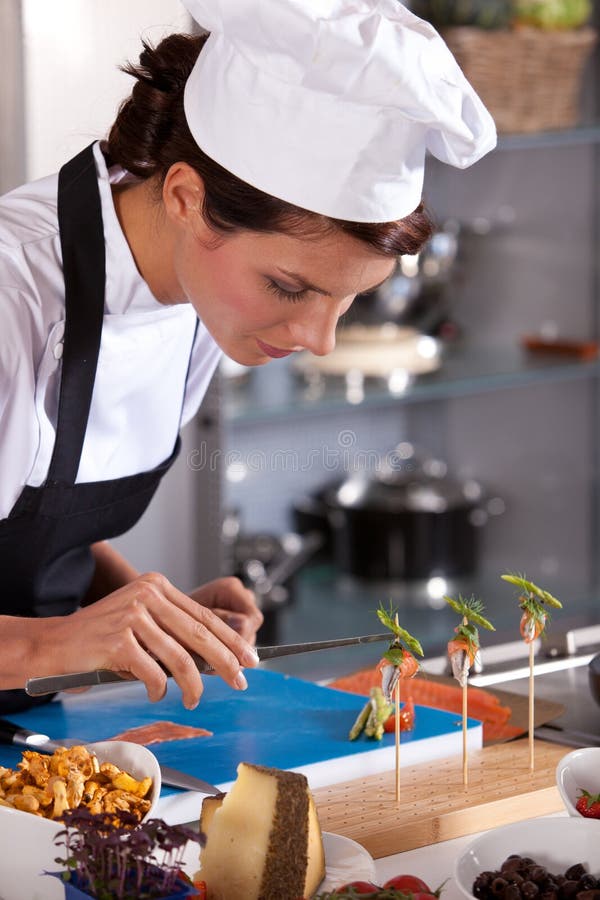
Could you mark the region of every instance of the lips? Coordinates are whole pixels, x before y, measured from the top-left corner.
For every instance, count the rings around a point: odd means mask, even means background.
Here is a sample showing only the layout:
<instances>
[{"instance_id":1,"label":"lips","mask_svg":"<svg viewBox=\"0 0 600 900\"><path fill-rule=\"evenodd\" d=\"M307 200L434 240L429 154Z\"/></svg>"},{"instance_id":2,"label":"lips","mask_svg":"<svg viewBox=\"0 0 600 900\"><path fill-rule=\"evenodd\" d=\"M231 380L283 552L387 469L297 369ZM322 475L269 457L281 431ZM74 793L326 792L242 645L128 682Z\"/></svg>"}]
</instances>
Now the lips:
<instances>
[{"instance_id":1,"label":"lips","mask_svg":"<svg viewBox=\"0 0 600 900\"><path fill-rule=\"evenodd\" d=\"M275 347L268 344L258 339L256 339L257 344L262 352L266 355L272 358L282 358L290 355L295 350L288 350Z\"/></svg>"}]
</instances>

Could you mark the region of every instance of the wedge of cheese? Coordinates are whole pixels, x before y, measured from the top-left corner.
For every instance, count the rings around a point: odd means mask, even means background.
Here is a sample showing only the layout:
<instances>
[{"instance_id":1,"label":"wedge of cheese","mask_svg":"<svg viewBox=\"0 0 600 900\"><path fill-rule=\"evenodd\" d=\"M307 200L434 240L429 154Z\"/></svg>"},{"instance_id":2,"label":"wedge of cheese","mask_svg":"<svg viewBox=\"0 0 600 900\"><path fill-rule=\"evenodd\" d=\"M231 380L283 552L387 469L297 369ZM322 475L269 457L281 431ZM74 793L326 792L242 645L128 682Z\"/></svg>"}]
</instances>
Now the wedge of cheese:
<instances>
[{"instance_id":1,"label":"wedge of cheese","mask_svg":"<svg viewBox=\"0 0 600 900\"><path fill-rule=\"evenodd\" d=\"M199 826L206 836L206 844L201 853L201 879L206 882L209 900L292 900L312 897L326 873L321 830L306 778L302 774L242 763L238 767L238 778L227 795L206 798L203 803Z\"/></svg>"}]
</instances>

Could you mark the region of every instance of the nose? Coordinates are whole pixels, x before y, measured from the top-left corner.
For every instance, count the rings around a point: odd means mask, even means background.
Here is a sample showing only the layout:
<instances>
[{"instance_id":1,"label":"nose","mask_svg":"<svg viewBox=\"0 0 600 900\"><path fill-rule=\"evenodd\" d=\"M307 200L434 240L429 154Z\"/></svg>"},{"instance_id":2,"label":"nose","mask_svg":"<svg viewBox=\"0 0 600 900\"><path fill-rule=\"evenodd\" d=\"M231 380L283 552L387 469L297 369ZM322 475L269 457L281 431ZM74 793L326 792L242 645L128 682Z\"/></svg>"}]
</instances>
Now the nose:
<instances>
[{"instance_id":1,"label":"nose","mask_svg":"<svg viewBox=\"0 0 600 900\"><path fill-rule=\"evenodd\" d=\"M334 350L336 343L336 327L342 312L338 303L332 304L323 299L315 304L311 304L302 310L301 314L291 327L294 344L303 348L318 356L325 356Z\"/></svg>"}]
</instances>

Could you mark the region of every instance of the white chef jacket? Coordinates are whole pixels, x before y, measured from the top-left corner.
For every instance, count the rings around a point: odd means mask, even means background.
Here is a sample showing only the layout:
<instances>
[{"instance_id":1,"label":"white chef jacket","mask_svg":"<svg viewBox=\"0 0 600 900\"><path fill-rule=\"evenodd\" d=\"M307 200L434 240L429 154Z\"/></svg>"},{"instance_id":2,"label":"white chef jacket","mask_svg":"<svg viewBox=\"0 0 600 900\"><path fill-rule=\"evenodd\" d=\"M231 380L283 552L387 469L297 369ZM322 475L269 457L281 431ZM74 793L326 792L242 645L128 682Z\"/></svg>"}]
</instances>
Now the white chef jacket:
<instances>
[{"instance_id":1,"label":"white chef jacket","mask_svg":"<svg viewBox=\"0 0 600 900\"><path fill-rule=\"evenodd\" d=\"M108 170L98 142L93 148L100 190L106 252L106 291L102 337L89 418L76 483L120 478L153 468L170 455L180 427L195 414L222 353L200 321L192 350L197 315L189 303L170 306L159 303L139 273L115 212L110 185L131 178L119 165ZM65 316L64 282L57 214L57 174L20 187L0 198L0 519L6 518L25 485L39 486L46 478L54 446Z\"/></svg>"}]
</instances>

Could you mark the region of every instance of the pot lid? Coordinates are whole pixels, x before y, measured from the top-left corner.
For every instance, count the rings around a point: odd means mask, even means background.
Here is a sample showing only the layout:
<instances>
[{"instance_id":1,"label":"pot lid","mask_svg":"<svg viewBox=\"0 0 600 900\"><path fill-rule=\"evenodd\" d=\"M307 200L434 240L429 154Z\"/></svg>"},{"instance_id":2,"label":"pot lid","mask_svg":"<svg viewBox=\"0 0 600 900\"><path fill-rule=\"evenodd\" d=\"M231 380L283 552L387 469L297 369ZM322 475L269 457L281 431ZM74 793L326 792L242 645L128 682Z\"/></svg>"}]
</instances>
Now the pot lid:
<instances>
[{"instance_id":1,"label":"pot lid","mask_svg":"<svg viewBox=\"0 0 600 900\"><path fill-rule=\"evenodd\" d=\"M375 471L354 473L337 488L327 493L326 503L337 508L442 513L452 509L472 506L481 499L482 489L478 482L471 480L461 481L449 475L444 462L417 454L410 444L404 443L383 458Z\"/></svg>"}]
</instances>

